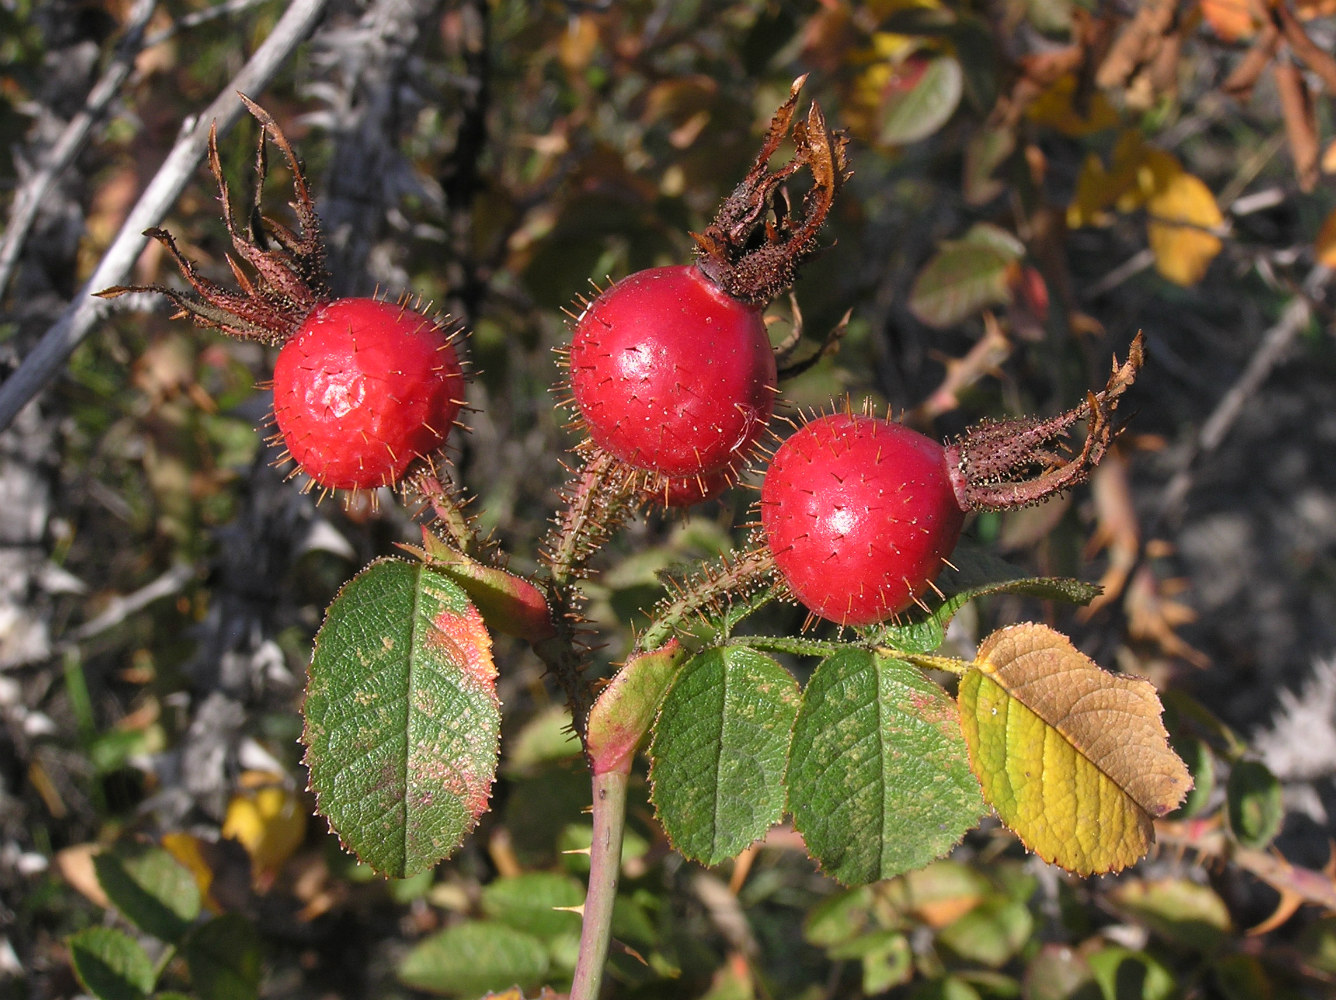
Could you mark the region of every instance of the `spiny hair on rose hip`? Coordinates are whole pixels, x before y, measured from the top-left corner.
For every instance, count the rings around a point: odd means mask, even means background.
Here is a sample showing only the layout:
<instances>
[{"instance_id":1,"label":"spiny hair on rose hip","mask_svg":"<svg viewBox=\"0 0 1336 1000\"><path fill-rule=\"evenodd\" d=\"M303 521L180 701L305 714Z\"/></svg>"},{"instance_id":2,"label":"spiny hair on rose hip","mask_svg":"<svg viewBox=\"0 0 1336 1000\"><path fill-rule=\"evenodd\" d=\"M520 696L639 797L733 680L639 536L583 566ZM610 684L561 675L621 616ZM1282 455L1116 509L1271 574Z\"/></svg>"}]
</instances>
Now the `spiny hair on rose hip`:
<instances>
[{"instance_id":1,"label":"spiny hair on rose hip","mask_svg":"<svg viewBox=\"0 0 1336 1000\"><path fill-rule=\"evenodd\" d=\"M734 299L694 264L654 268L632 274L587 299L579 298L571 313L572 341L564 355L566 403L576 411L575 424L598 446L632 469L661 475L684 485L698 480L704 499L712 482L722 476L734 479L751 458L774 410L778 371L760 306Z\"/></svg>"},{"instance_id":2,"label":"spiny hair on rose hip","mask_svg":"<svg viewBox=\"0 0 1336 1000\"><path fill-rule=\"evenodd\" d=\"M271 384L274 392L273 421L278 430L269 440L283 448L278 463L295 462L291 475L306 473L305 489L319 488L322 496L336 490L359 491L395 486L416 466L432 468L465 409L465 375L456 345L463 326L433 314L420 300L391 302L376 298L347 298L319 303L280 349Z\"/></svg>"},{"instance_id":3,"label":"spiny hair on rose hip","mask_svg":"<svg viewBox=\"0 0 1336 1000\"><path fill-rule=\"evenodd\" d=\"M959 539L966 511L957 497L943 445L895 421L873 415L869 409L856 413L847 403L841 411L806 416L799 428L781 443L767 469L759 503L761 532L781 579L793 596L814 615L842 625L869 626L891 619L912 605L925 606L922 595L935 588L935 580Z\"/></svg>"}]
</instances>

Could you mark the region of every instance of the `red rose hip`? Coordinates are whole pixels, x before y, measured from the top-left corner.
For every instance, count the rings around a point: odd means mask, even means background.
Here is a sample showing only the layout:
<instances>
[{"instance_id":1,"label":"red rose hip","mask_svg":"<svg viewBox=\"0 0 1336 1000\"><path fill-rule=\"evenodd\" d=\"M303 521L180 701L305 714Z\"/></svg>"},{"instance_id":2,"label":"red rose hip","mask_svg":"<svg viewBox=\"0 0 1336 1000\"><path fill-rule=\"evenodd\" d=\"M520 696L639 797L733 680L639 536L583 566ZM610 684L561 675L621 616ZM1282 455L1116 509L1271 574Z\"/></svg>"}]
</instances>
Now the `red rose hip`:
<instances>
[{"instance_id":1,"label":"red rose hip","mask_svg":"<svg viewBox=\"0 0 1336 1000\"><path fill-rule=\"evenodd\" d=\"M741 465L772 415L777 382L776 365L760 309L731 297L693 265L649 269L629 276L599 295L577 319L570 351L570 383L575 401L592 441L628 465L675 478L703 476Z\"/></svg>"},{"instance_id":2,"label":"red rose hip","mask_svg":"<svg viewBox=\"0 0 1336 1000\"><path fill-rule=\"evenodd\" d=\"M909 606L931 585L959 538L965 513L955 495L942 445L902 425L873 417L840 413L813 419L782 444L767 472L761 495L761 520L768 547L779 571L797 599L817 615L843 625L863 626L880 622Z\"/></svg>"},{"instance_id":3,"label":"red rose hip","mask_svg":"<svg viewBox=\"0 0 1336 1000\"><path fill-rule=\"evenodd\" d=\"M414 459L432 454L442 446L463 405L464 377L449 333L431 318L402 306L373 299L340 299L316 307L280 351L274 370L274 413L281 437L292 458L319 486L330 489L374 488L395 483Z\"/></svg>"}]
</instances>

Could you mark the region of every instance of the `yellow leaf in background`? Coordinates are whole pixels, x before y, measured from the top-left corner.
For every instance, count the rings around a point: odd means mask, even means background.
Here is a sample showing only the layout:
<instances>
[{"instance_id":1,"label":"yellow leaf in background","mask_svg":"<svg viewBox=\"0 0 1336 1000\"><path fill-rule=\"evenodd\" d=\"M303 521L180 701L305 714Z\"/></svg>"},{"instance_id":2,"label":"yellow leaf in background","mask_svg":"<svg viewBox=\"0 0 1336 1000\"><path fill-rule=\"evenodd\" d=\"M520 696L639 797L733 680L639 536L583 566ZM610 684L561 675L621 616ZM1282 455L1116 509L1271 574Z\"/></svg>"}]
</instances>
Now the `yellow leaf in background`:
<instances>
[{"instance_id":1,"label":"yellow leaf in background","mask_svg":"<svg viewBox=\"0 0 1336 1000\"><path fill-rule=\"evenodd\" d=\"M1200 281L1212 261L1222 248L1222 241L1211 230L1221 227L1224 220L1211 191L1199 178L1184 171L1176 159L1167 153L1153 151L1141 173L1141 185L1146 194L1146 207L1148 214L1148 240L1158 272L1168 280L1184 286L1190 286Z\"/></svg>"},{"instance_id":2,"label":"yellow leaf in background","mask_svg":"<svg viewBox=\"0 0 1336 1000\"><path fill-rule=\"evenodd\" d=\"M1153 820L1175 808L1193 785L1187 768L1168 746L1157 692L1148 681L1107 673L1076 649L1067 637L1043 625L1028 623L997 630L981 643L975 666L961 681L958 696L962 726L972 766L988 800L1004 823L1038 856L1081 875L1122 870L1145 854L1154 838Z\"/></svg>"},{"instance_id":3,"label":"yellow leaf in background","mask_svg":"<svg viewBox=\"0 0 1336 1000\"><path fill-rule=\"evenodd\" d=\"M1067 209L1066 218L1068 227L1073 229L1102 224L1108 220L1108 209L1112 200L1109 196L1111 188L1109 175L1099 157L1093 153L1086 156L1078 175L1073 198Z\"/></svg>"},{"instance_id":4,"label":"yellow leaf in background","mask_svg":"<svg viewBox=\"0 0 1336 1000\"><path fill-rule=\"evenodd\" d=\"M1142 187L1143 178L1152 176L1154 169L1153 163L1149 164L1151 173L1147 174L1148 163L1156 152L1147 146L1140 130L1128 129L1121 133L1113 149L1109 168L1094 154L1088 156L1078 176L1075 195L1067 214L1068 225L1073 228L1106 222L1109 208L1122 212L1133 212L1144 203L1146 193Z\"/></svg>"},{"instance_id":5,"label":"yellow leaf in background","mask_svg":"<svg viewBox=\"0 0 1336 1000\"><path fill-rule=\"evenodd\" d=\"M210 908L219 913L219 908L210 895L215 872L204 855L204 845L196 836L180 831L173 831L162 835L161 844L175 859L192 874L198 887L201 898Z\"/></svg>"},{"instance_id":6,"label":"yellow leaf in background","mask_svg":"<svg viewBox=\"0 0 1336 1000\"><path fill-rule=\"evenodd\" d=\"M1336 211L1333 211L1325 220L1321 227L1315 242L1315 252L1318 263L1326 267L1336 269Z\"/></svg>"},{"instance_id":7,"label":"yellow leaf in background","mask_svg":"<svg viewBox=\"0 0 1336 1000\"><path fill-rule=\"evenodd\" d=\"M243 785L249 786L234 796L229 803L222 828L222 836L238 841L250 855L257 879L271 878L301 844L305 837L308 810L304 807L301 797L276 775L263 776L270 782L257 787L256 774L249 772L243 778Z\"/></svg>"},{"instance_id":8,"label":"yellow leaf in background","mask_svg":"<svg viewBox=\"0 0 1336 1000\"><path fill-rule=\"evenodd\" d=\"M1037 124L1049 127L1068 137L1084 137L1115 127L1120 121L1118 112L1100 90L1096 90L1082 96L1082 101L1077 101L1077 80L1075 74L1068 74L1060 79L1033 102L1028 109L1028 117Z\"/></svg>"}]
</instances>

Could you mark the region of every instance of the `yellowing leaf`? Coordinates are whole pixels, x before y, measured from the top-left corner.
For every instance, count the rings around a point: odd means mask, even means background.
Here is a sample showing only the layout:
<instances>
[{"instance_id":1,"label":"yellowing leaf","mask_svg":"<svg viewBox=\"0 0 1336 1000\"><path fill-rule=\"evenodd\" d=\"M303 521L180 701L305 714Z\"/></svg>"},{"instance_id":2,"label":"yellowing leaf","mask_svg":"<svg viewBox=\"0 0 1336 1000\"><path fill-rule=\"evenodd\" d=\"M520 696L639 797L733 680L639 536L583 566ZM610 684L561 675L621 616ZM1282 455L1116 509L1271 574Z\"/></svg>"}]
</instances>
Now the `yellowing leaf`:
<instances>
[{"instance_id":1,"label":"yellowing leaf","mask_svg":"<svg viewBox=\"0 0 1336 1000\"><path fill-rule=\"evenodd\" d=\"M1097 155L1091 154L1086 157L1078 175L1073 199L1067 209L1067 226L1073 229L1102 224L1108 219L1108 208L1112 201L1110 176L1103 163Z\"/></svg>"},{"instance_id":2,"label":"yellowing leaf","mask_svg":"<svg viewBox=\"0 0 1336 1000\"><path fill-rule=\"evenodd\" d=\"M1148 147L1139 129L1125 129L1120 135L1113 149L1110 166L1106 168L1101 160L1093 154L1087 157L1078 176L1075 195L1067 213L1068 225L1073 228L1103 223L1108 209L1113 208L1121 212L1131 212L1142 206L1157 173L1165 168L1156 161L1157 152Z\"/></svg>"},{"instance_id":3,"label":"yellowing leaf","mask_svg":"<svg viewBox=\"0 0 1336 1000\"><path fill-rule=\"evenodd\" d=\"M282 784L279 776L273 776L272 783L242 791L233 797L229 803L221 832L223 836L240 842L250 855L257 877L270 879L304 841L308 813L296 792Z\"/></svg>"},{"instance_id":4,"label":"yellowing leaf","mask_svg":"<svg viewBox=\"0 0 1336 1000\"><path fill-rule=\"evenodd\" d=\"M216 912L221 911L215 900L211 899L210 894L214 878L214 870L204 854L204 843L196 836L180 831L174 831L162 835L161 844L175 859L192 874L204 903Z\"/></svg>"},{"instance_id":5,"label":"yellowing leaf","mask_svg":"<svg viewBox=\"0 0 1336 1000\"><path fill-rule=\"evenodd\" d=\"M1083 875L1123 869L1142 857L1154 840L1153 820L1175 808L1192 785L1187 768L1169 747L1160 716L1162 708L1154 688L1148 681L1109 674L1073 647L1067 636L1032 622L995 631L981 645L974 669L961 680L958 696L962 726L972 766L988 800L1003 822L1030 848L1046 860Z\"/></svg>"},{"instance_id":6,"label":"yellowing leaf","mask_svg":"<svg viewBox=\"0 0 1336 1000\"><path fill-rule=\"evenodd\" d=\"M1074 73L1062 77L1035 100L1028 109L1028 116L1038 124L1047 126L1068 137L1081 137L1094 134L1116 126L1120 119L1117 111L1101 91L1097 90L1077 101L1077 80Z\"/></svg>"},{"instance_id":7,"label":"yellowing leaf","mask_svg":"<svg viewBox=\"0 0 1336 1000\"><path fill-rule=\"evenodd\" d=\"M1158 272L1169 281L1189 287L1201 280L1210 263L1222 248L1221 240L1211 230L1221 226L1224 220L1211 191L1199 178L1184 171L1173 157L1165 153L1158 153L1143 170L1143 188L1147 190L1148 238Z\"/></svg>"},{"instance_id":8,"label":"yellowing leaf","mask_svg":"<svg viewBox=\"0 0 1336 1000\"><path fill-rule=\"evenodd\" d=\"M1315 252L1318 263L1329 268L1336 268L1336 211L1333 211L1325 220L1315 241Z\"/></svg>"},{"instance_id":9,"label":"yellowing leaf","mask_svg":"<svg viewBox=\"0 0 1336 1000\"><path fill-rule=\"evenodd\" d=\"M1087 158L1078 176L1075 195L1067 210L1067 224L1072 228L1103 223L1110 207L1120 212L1132 212L1144 205L1149 215L1148 238L1158 272L1168 280L1187 286L1200 281L1209 265L1222 248L1221 240L1212 231L1223 224L1223 217L1209 188L1198 178L1186 172L1175 155L1147 146L1139 131L1127 129L1118 138L1108 168L1095 155Z\"/></svg>"}]
</instances>

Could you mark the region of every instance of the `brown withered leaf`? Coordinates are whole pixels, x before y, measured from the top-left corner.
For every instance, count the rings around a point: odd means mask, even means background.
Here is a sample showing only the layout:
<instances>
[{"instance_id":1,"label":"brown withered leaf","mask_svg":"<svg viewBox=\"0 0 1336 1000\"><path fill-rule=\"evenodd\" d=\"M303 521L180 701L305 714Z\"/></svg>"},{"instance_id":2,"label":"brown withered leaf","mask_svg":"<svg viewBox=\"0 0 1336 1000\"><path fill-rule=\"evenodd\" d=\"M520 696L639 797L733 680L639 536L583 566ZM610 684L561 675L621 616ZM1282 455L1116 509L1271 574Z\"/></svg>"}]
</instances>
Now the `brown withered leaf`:
<instances>
[{"instance_id":1,"label":"brown withered leaf","mask_svg":"<svg viewBox=\"0 0 1336 1000\"><path fill-rule=\"evenodd\" d=\"M1298 66L1283 58L1273 64L1272 71L1283 114L1287 139L1299 188L1306 192L1313 190L1318 180L1319 143L1315 110L1311 94Z\"/></svg>"}]
</instances>

